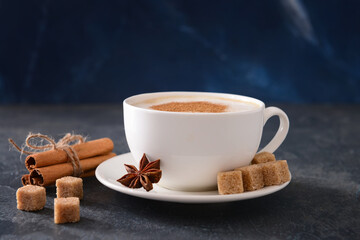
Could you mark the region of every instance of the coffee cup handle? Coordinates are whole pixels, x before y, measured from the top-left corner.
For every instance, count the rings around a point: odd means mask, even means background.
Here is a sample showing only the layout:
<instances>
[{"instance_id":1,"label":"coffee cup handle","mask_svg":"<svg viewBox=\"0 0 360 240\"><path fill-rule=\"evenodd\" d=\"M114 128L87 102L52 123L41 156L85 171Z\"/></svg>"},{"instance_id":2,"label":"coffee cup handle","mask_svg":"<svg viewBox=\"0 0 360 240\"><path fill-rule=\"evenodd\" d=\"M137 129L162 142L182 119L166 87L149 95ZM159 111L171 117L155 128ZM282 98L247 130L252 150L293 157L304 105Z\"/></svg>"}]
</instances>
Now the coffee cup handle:
<instances>
[{"instance_id":1,"label":"coffee cup handle","mask_svg":"<svg viewBox=\"0 0 360 240\"><path fill-rule=\"evenodd\" d=\"M274 116L278 116L280 120L279 128L278 128L277 132L271 141L262 149L258 152L268 152L273 153L282 143L285 139L287 135L289 128L289 124L290 126L289 120L285 112L280 109L276 107L269 107L264 110L264 118L263 125L265 125L268 119Z\"/></svg>"}]
</instances>

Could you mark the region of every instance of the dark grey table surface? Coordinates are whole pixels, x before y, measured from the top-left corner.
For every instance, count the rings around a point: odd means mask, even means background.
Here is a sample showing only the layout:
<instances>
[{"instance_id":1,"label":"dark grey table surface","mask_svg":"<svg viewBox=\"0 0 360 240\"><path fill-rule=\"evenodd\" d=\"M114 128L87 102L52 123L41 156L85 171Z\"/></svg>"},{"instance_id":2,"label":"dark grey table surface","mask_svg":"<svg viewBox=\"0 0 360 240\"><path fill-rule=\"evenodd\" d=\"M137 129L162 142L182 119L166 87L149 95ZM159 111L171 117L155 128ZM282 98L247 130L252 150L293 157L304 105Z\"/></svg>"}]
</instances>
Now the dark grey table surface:
<instances>
[{"instance_id":1,"label":"dark grey table surface","mask_svg":"<svg viewBox=\"0 0 360 240\"><path fill-rule=\"evenodd\" d=\"M293 178L290 184L284 189L276 193L256 199L229 203L207 204L184 204L161 202L131 197L103 186L95 177L84 179L84 199L81 203L81 222L74 224L57 225L53 223L53 202L55 195L55 187L48 187L46 208L38 212L24 212L16 209L16 190L21 186L20 178L26 171L18 152L11 150L7 140L11 136L17 143L22 143L28 132L40 132L58 138L68 131L86 135L93 139L104 137L111 137L115 144L115 151L118 155L129 151L124 134L121 105L106 105L102 106L4 106L0 107L0 185L0 239L74 239L78 238L91 239L111 239L115 238L134 239L231 239L235 238L256 239L360 239L360 105L279 105L290 117L291 124L289 135L283 144L275 153L279 159L287 159ZM262 145L270 139L277 127L278 119L271 119L265 127Z\"/></svg>"}]
</instances>

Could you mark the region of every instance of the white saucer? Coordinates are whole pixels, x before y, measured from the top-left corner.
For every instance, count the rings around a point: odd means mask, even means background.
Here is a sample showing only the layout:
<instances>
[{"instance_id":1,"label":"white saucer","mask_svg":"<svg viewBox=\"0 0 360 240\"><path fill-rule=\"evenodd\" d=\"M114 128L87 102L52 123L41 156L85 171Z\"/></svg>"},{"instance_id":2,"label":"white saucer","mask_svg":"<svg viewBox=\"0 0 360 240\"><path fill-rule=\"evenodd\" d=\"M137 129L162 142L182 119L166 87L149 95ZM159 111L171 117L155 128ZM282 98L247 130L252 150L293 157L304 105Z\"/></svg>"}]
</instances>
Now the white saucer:
<instances>
[{"instance_id":1,"label":"white saucer","mask_svg":"<svg viewBox=\"0 0 360 240\"><path fill-rule=\"evenodd\" d=\"M157 184L153 184L154 188L150 192L146 192L143 188L139 189L132 189L124 186L116 180L118 179L127 173L123 164L130 164L138 167L134 161L131 153L126 153L114 157L100 164L97 168L95 174L99 181L106 186L114 190L130 195L143 198L155 200L164 201L183 203L214 203L236 201L250 199L259 197L271 194L280 190L287 186L291 180L281 185L266 187L262 189L238 194L224 195L219 195L217 191L197 192L187 192L171 190L162 187Z\"/></svg>"}]
</instances>

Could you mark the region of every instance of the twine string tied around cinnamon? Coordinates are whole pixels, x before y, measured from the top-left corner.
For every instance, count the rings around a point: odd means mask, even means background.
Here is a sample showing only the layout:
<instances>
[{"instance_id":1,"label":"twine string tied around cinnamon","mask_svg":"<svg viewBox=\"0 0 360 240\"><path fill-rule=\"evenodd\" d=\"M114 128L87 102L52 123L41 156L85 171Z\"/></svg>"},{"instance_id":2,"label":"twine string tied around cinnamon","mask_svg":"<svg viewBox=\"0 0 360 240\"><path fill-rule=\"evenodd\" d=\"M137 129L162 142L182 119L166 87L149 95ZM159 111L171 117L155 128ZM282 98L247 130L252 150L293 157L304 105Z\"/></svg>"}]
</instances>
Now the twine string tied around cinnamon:
<instances>
[{"instance_id":1,"label":"twine string tied around cinnamon","mask_svg":"<svg viewBox=\"0 0 360 240\"><path fill-rule=\"evenodd\" d=\"M76 152L72 146L81 143L85 142L84 137L80 135L76 135L68 133L62 138L57 142L56 142L50 137L46 135L40 134L41 133L35 134L29 133L25 141L25 145L28 149L32 149L32 151L25 150L25 147L21 148L10 138L9 141L19 152L29 155L43 151L54 150L58 149L62 150L67 154L69 161L72 165L73 169L73 176L78 177L82 174L82 170L80 164L80 160ZM37 138L42 140L47 140L48 144L33 144L29 141L32 139L36 139Z\"/></svg>"}]
</instances>

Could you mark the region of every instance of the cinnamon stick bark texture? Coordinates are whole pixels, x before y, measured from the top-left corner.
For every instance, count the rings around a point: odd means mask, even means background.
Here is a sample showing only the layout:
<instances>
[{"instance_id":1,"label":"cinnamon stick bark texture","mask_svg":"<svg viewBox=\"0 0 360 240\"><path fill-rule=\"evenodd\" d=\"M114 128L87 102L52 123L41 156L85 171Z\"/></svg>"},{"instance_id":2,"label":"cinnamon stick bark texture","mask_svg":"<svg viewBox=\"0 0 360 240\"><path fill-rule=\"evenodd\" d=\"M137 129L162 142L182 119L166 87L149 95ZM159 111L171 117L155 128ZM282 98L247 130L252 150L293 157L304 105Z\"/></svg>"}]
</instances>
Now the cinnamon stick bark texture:
<instances>
[{"instance_id":1,"label":"cinnamon stick bark texture","mask_svg":"<svg viewBox=\"0 0 360 240\"><path fill-rule=\"evenodd\" d=\"M43 186L47 186L55 184L56 180L62 177L67 176L73 176L73 167L71 163L63 163L34 169L30 171L30 180L31 184L36 185ZM108 159L117 155L114 153L108 153L110 154L93 157L80 160L80 165L83 173L80 177L94 176L95 169L99 164Z\"/></svg>"},{"instance_id":2,"label":"cinnamon stick bark texture","mask_svg":"<svg viewBox=\"0 0 360 240\"><path fill-rule=\"evenodd\" d=\"M41 152L29 155L25 160L25 164L26 168L30 171L36 168L39 168L47 166L60 164L69 162L68 156L64 150L59 149L49 150L50 151ZM99 139L83 143L77 144L72 146L76 152L80 160L100 155L105 155L113 151L114 145L112 140L108 138Z\"/></svg>"}]
</instances>

